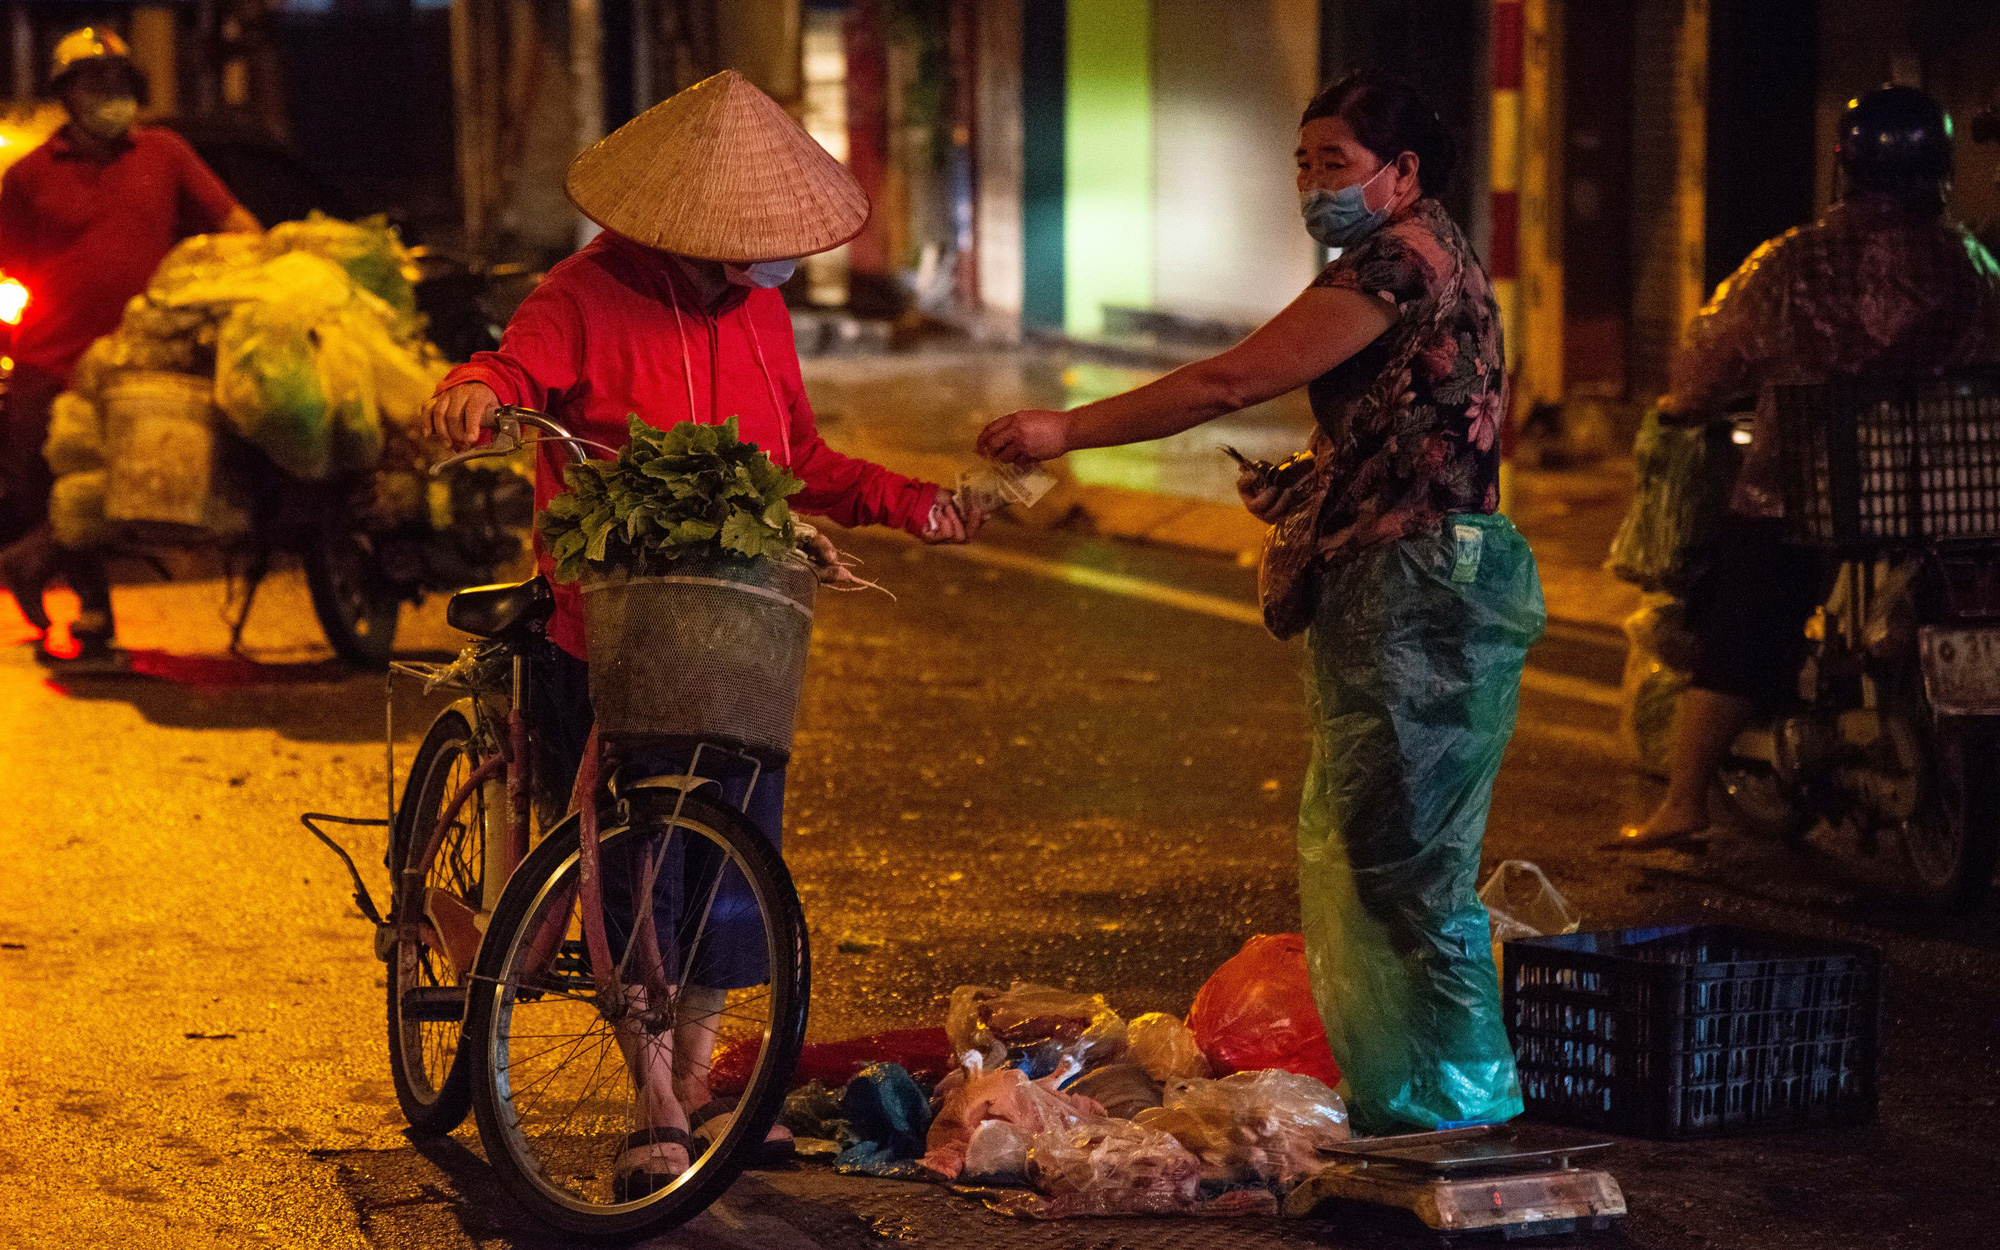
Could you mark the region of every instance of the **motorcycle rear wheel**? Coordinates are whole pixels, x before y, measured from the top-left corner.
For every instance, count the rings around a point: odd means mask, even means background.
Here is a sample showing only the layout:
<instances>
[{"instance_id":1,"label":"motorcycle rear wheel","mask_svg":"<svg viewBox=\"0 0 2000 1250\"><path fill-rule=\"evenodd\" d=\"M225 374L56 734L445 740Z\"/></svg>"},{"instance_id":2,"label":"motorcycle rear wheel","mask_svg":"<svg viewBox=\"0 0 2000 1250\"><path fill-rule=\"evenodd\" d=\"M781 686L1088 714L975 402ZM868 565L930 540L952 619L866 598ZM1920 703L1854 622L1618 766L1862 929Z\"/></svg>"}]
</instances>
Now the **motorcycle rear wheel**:
<instances>
[{"instance_id":1,"label":"motorcycle rear wheel","mask_svg":"<svg viewBox=\"0 0 2000 1250\"><path fill-rule=\"evenodd\" d=\"M2000 760L2000 722L1978 718L1948 718L1940 721L1934 737L1935 785L1920 817L1904 823L1898 840L1912 885L1923 898L1940 906L1961 910L1976 908L1988 898L2000 848Z\"/></svg>"}]
</instances>

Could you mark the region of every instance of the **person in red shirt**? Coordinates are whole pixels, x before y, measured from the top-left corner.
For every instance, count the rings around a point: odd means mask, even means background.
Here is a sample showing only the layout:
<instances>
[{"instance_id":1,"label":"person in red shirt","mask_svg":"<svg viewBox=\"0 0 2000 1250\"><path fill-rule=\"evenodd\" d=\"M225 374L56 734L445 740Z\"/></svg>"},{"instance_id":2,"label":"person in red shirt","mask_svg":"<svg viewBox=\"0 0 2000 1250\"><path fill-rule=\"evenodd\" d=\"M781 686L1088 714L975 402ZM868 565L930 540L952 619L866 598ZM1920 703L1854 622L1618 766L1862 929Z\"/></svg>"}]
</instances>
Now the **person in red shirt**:
<instances>
[{"instance_id":1,"label":"person in red shirt","mask_svg":"<svg viewBox=\"0 0 2000 1250\"><path fill-rule=\"evenodd\" d=\"M425 413L429 431L463 449L479 441L501 403L545 410L581 437L616 448L628 441L628 413L657 427L738 419L740 434L805 483L791 506L850 526L882 523L932 542L964 542L980 521L961 515L951 491L833 451L819 435L801 377L789 314L777 288L793 271L798 257L835 247L860 233L869 204L853 177L765 95L734 72L723 72L656 106L574 160L566 180L570 198L604 233L555 268L519 308L496 351L480 353L444 378ZM725 992L766 982L761 922L747 893L742 900L716 900L709 915L741 917L741 933L709 920L713 948L678 995L670 1045L646 1041L621 1022L641 1122L615 1164L619 1200L633 1201L671 1183L692 1158L690 1128L712 1137L725 1131L733 1106L710 1091L706 1074ZM557 605L534 676L536 733L573 777L592 726L580 592L551 578ZM775 846L780 843L785 770L764 770L746 813ZM546 445L536 457L536 509L562 491L563 449ZM613 912L621 868L606 860L607 921L627 923ZM789 1153L789 1134L773 1129L773 1153ZM678 919L656 911L665 945ZM553 565L538 539L537 556L545 575ZM689 760L659 766L686 772Z\"/></svg>"},{"instance_id":2,"label":"person in red shirt","mask_svg":"<svg viewBox=\"0 0 2000 1250\"><path fill-rule=\"evenodd\" d=\"M41 601L43 586L60 574L79 595L84 609L72 632L86 661L113 655L108 582L99 558L59 547L45 523L52 478L42 454L52 400L65 389L75 362L96 339L118 328L126 302L143 291L168 250L189 234L258 231L261 227L181 137L164 128L132 124L148 88L120 37L105 28L86 27L65 37L56 47L51 88L68 113L68 124L8 170L0 183L0 270L24 283L31 296L15 335L0 444L0 541L11 544L0 556L0 575L33 625L48 628Z\"/></svg>"}]
</instances>

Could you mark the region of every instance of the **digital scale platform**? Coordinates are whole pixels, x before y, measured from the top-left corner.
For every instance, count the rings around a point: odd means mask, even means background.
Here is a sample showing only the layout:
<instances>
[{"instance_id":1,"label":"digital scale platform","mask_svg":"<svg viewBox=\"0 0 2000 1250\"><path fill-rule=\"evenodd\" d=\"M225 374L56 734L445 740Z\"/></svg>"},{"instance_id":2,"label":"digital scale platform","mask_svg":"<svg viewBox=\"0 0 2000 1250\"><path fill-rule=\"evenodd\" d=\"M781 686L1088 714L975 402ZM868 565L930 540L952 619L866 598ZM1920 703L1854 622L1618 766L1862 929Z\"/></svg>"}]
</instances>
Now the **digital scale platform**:
<instances>
[{"instance_id":1,"label":"digital scale platform","mask_svg":"<svg viewBox=\"0 0 2000 1250\"><path fill-rule=\"evenodd\" d=\"M1295 1189L1285 1203L1285 1215L1301 1218L1332 1199L1406 1209L1444 1236L1495 1232L1510 1240L1605 1229L1627 1213L1622 1191L1608 1171L1574 1166L1572 1160L1610 1147L1610 1140L1541 1126L1508 1124L1360 1139L1323 1151L1333 1162Z\"/></svg>"}]
</instances>

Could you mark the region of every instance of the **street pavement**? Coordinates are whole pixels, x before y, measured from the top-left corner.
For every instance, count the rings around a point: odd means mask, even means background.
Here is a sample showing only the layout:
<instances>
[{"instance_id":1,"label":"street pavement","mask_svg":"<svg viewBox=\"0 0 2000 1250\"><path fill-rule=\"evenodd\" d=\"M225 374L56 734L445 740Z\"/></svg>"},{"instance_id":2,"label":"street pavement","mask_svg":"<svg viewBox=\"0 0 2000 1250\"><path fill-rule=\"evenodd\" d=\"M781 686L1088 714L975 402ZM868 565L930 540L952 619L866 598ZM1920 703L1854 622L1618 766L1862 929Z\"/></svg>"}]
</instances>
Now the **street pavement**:
<instances>
[{"instance_id":1,"label":"street pavement","mask_svg":"<svg viewBox=\"0 0 2000 1250\"><path fill-rule=\"evenodd\" d=\"M218 580L120 586L121 628L150 677L53 684L18 645L0 656L0 977L0 1247L539 1247L563 1244L521 1214L491 1180L470 1125L442 1143L406 1140L386 1074L381 973L337 862L298 825L302 810L375 816L384 808L384 679L340 670L317 639L302 585L289 569L266 588L246 637L251 660L224 657ZM1207 975L1253 934L1298 929L1293 820L1306 756L1299 651L1253 626L1253 572L1236 559L1070 531L1001 524L972 549L931 549L875 532L839 536L889 592L823 596L793 770L786 847L812 929L815 1040L939 1022L954 985L1030 979L1103 992L1121 1012L1183 1011ZM1721 838L1708 855L1609 856L1596 846L1658 795L1617 753L1617 636L1587 622L1557 625L1532 659L1518 731L1497 789L1485 859L1538 862L1595 929L1682 920L1723 921L1881 945L1890 967L1880 1125L1712 1143L1621 1142L1606 1160L1632 1207L1624 1227L1589 1244L1640 1247L1908 1248L1990 1246L2000 1084L2000 917L1937 917L1897 898L1895 869L1827 840L1799 853L1744 837ZM1434 1246L1409 1222L1356 1210L1310 1221L1090 1221L1021 1225L943 1189L800 1168L750 1177L710 1214L659 1244L679 1246ZM1538 493L1522 524L1559 571L1594 559L1598 487L1585 480ZM411 655L455 648L437 602L406 610L401 644ZM403 686L393 699L400 768L439 702ZM381 835L361 829L348 843L380 889Z\"/></svg>"}]
</instances>

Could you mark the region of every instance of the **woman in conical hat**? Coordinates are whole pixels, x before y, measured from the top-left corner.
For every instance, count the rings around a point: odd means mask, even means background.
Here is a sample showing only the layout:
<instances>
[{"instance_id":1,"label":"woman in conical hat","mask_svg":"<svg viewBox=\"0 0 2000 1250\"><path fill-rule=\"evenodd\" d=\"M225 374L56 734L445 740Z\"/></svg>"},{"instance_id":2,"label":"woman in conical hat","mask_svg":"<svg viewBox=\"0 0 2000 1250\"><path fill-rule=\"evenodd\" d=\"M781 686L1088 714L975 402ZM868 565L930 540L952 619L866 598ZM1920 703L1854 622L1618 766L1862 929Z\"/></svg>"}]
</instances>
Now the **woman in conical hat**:
<instances>
[{"instance_id":1,"label":"woman in conical hat","mask_svg":"<svg viewBox=\"0 0 2000 1250\"><path fill-rule=\"evenodd\" d=\"M604 233L553 269L512 318L498 350L480 353L445 378L425 411L428 430L462 448L477 441L501 403L549 410L581 437L616 447L626 442L628 412L658 427L739 418L741 433L806 484L791 505L847 525L890 524L932 542L964 542L969 528L950 491L835 452L819 437L803 385L789 315L778 290L800 257L839 246L859 233L869 214L868 200L851 175L768 97L733 71L724 71L653 107L574 159L565 180L569 197ZM631 1199L663 1186L688 1165L689 1127L712 1137L726 1128L729 1105L710 1096L706 1076L715 1035L698 1024L674 1030L680 1060L634 1059L640 1133L615 1164L620 1194ZM557 605L535 681L538 730L574 776L592 724L580 593L551 579ZM740 959L708 959L700 987L683 987L682 1002L693 1005L764 981L761 924L753 901L735 910L747 920ZM780 841L784 770L764 772L748 814L775 844ZM536 510L563 490L561 453L551 445L536 457ZM789 1137L778 1128L774 1144L789 1153ZM553 566L538 540L538 559L545 573Z\"/></svg>"}]
</instances>

